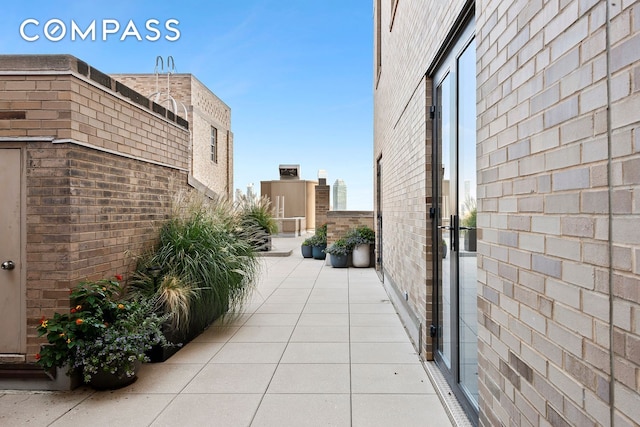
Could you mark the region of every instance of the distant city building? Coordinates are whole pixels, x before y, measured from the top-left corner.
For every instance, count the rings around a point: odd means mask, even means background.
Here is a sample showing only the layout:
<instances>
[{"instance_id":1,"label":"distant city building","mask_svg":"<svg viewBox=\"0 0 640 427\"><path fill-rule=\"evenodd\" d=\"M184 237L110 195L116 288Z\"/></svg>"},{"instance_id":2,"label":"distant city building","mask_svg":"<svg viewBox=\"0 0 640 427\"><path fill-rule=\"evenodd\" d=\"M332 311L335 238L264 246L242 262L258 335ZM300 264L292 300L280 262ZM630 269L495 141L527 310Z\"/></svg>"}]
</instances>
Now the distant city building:
<instances>
[{"instance_id":1,"label":"distant city building","mask_svg":"<svg viewBox=\"0 0 640 427\"><path fill-rule=\"evenodd\" d=\"M254 184L252 183L251 183L247 185L247 190L246 194L247 200L253 200L257 199L257 195L254 188Z\"/></svg>"},{"instance_id":2,"label":"distant city building","mask_svg":"<svg viewBox=\"0 0 640 427\"><path fill-rule=\"evenodd\" d=\"M333 185L333 210L347 210L347 187L344 181L338 178Z\"/></svg>"},{"instance_id":3,"label":"distant city building","mask_svg":"<svg viewBox=\"0 0 640 427\"><path fill-rule=\"evenodd\" d=\"M245 196L241 189L239 189L239 188L235 190L235 201L241 201Z\"/></svg>"}]
</instances>

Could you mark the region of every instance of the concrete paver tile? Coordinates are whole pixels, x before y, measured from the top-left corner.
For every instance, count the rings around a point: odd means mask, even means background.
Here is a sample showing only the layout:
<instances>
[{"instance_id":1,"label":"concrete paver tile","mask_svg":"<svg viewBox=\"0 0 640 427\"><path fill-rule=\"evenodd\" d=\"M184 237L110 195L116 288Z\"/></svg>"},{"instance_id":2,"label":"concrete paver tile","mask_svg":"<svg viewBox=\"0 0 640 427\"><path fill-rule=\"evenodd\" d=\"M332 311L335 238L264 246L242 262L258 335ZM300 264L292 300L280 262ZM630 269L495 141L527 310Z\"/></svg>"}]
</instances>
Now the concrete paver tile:
<instances>
[{"instance_id":1,"label":"concrete paver tile","mask_svg":"<svg viewBox=\"0 0 640 427\"><path fill-rule=\"evenodd\" d=\"M261 401L263 394L180 394L175 398L151 425L153 427L202 426L245 427L249 425Z\"/></svg>"},{"instance_id":2,"label":"concrete paver tile","mask_svg":"<svg viewBox=\"0 0 640 427\"><path fill-rule=\"evenodd\" d=\"M252 427L324 427L328 426L347 427L351 426L350 409L350 394L267 394L256 414Z\"/></svg>"}]
</instances>

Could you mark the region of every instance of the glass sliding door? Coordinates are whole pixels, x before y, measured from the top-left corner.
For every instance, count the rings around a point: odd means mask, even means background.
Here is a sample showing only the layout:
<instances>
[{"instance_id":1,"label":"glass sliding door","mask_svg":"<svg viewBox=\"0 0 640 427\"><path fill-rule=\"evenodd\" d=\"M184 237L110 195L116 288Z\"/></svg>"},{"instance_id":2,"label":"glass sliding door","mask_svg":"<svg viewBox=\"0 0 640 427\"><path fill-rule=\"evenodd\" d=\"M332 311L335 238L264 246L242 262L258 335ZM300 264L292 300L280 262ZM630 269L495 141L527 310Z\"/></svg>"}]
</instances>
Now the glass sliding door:
<instances>
[{"instance_id":1,"label":"glass sliding door","mask_svg":"<svg viewBox=\"0 0 640 427\"><path fill-rule=\"evenodd\" d=\"M434 238L438 245L435 269L436 279L435 305L436 361L467 409L478 414L477 324L476 197L476 62L474 35L474 23L472 19L437 70L434 79L435 126L434 169L434 192L437 203L434 207Z\"/></svg>"}]
</instances>

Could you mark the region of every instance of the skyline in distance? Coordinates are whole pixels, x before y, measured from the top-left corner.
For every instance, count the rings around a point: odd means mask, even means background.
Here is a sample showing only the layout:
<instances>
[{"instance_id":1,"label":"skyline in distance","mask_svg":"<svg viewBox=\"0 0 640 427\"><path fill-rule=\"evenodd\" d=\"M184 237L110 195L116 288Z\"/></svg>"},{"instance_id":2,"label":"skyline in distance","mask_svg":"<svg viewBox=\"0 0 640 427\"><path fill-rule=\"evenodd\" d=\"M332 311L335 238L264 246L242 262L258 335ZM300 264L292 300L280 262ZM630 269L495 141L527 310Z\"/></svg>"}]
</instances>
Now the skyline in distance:
<instances>
[{"instance_id":1,"label":"skyline in distance","mask_svg":"<svg viewBox=\"0 0 640 427\"><path fill-rule=\"evenodd\" d=\"M176 73L191 73L231 108L231 120L234 137L234 189L245 189L250 182L259 187L259 181L278 179L278 164L301 164L301 179L316 180L319 170L326 170L330 179L340 178L349 183L349 207L354 210L373 210L373 109L372 56L373 52L372 7L370 3L329 0L321 2L246 0L234 3L186 0L182 3L141 1L134 4L120 0L110 1L108 9L100 9L86 2L70 1L62 4L36 0L28 3L6 5L0 18L2 29L0 51L5 54L71 54L108 74L127 73L153 73L157 57L173 56ZM94 20L95 26L94 38L71 40L72 25L85 33ZM21 34L21 25L28 19L37 20L22 27L24 35L38 40L28 42ZM68 31L58 42L49 40L62 34L62 26ZM120 25L119 31L114 31L114 20Z\"/></svg>"}]
</instances>

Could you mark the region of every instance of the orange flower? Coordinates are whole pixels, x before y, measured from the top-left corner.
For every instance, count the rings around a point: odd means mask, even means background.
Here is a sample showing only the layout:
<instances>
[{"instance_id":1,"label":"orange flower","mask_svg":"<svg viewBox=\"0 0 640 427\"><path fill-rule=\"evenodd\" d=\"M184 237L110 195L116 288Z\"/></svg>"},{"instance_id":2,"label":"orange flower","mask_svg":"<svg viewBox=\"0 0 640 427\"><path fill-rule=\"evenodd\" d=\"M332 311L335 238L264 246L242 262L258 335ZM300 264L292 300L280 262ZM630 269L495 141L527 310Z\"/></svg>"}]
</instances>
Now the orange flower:
<instances>
[{"instance_id":1,"label":"orange flower","mask_svg":"<svg viewBox=\"0 0 640 427\"><path fill-rule=\"evenodd\" d=\"M116 280L121 281L123 280L123 276L119 274L116 274L115 277Z\"/></svg>"},{"instance_id":2,"label":"orange flower","mask_svg":"<svg viewBox=\"0 0 640 427\"><path fill-rule=\"evenodd\" d=\"M59 335L60 337L64 337L65 335L65 333L60 333Z\"/></svg>"},{"instance_id":3,"label":"orange flower","mask_svg":"<svg viewBox=\"0 0 640 427\"><path fill-rule=\"evenodd\" d=\"M77 324L75 325L80 325L84 322L83 319L79 318L77 319L76 319L75 323Z\"/></svg>"},{"instance_id":4,"label":"orange flower","mask_svg":"<svg viewBox=\"0 0 640 427\"><path fill-rule=\"evenodd\" d=\"M121 303L119 304L118 304L117 308L121 310L125 308L123 304Z\"/></svg>"},{"instance_id":5,"label":"orange flower","mask_svg":"<svg viewBox=\"0 0 640 427\"><path fill-rule=\"evenodd\" d=\"M70 311L71 314L76 313L76 309L74 308L73 307Z\"/></svg>"},{"instance_id":6,"label":"orange flower","mask_svg":"<svg viewBox=\"0 0 640 427\"><path fill-rule=\"evenodd\" d=\"M43 315L40 321L40 325L42 328L46 328L48 323L48 322L44 316Z\"/></svg>"},{"instance_id":7,"label":"orange flower","mask_svg":"<svg viewBox=\"0 0 640 427\"><path fill-rule=\"evenodd\" d=\"M67 339L66 343L67 342L68 345L71 341L71 339Z\"/></svg>"},{"instance_id":8,"label":"orange flower","mask_svg":"<svg viewBox=\"0 0 640 427\"><path fill-rule=\"evenodd\" d=\"M78 305L74 308L78 311L80 311L82 308L82 306L80 305Z\"/></svg>"},{"instance_id":9,"label":"orange flower","mask_svg":"<svg viewBox=\"0 0 640 427\"><path fill-rule=\"evenodd\" d=\"M36 360L40 360L41 358L41 356L38 352L36 355L35 353L35 358Z\"/></svg>"}]
</instances>

